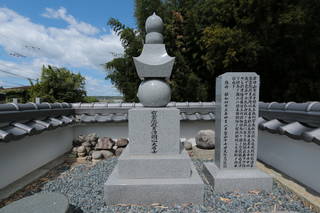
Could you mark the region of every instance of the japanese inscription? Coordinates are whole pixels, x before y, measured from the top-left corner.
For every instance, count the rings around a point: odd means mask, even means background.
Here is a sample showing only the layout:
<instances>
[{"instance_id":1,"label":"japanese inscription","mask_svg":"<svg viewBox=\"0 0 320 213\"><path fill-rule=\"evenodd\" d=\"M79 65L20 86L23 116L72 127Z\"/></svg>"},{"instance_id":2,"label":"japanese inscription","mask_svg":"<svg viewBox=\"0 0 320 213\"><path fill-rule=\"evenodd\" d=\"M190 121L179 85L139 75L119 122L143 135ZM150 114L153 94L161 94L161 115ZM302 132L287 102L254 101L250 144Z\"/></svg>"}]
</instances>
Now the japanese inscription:
<instances>
[{"instance_id":1,"label":"japanese inscription","mask_svg":"<svg viewBox=\"0 0 320 213\"><path fill-rule=\"evenodd\" d=\"M151 128L151 152L153 153L157 153L158 149L157 151L158 143L158 135L157 128L158 124L157 117L157 111L151 111L151 124L150 122Z\"/></svg>"},{"instance_id":2,"label":"japanese inscription","mask_svg":"<svg viewBox=\"0 0 320 213\"><path fill-rule=\"evenodd\" d=\"M218 77L217 81L216 108L216 140L218 151L217 150L216 163L222 168L250 168L255 167L257 146L257 124L256 122L258 114L259 80L259 76L254 73L227 73Z\"/></svg>"}]
</instances>

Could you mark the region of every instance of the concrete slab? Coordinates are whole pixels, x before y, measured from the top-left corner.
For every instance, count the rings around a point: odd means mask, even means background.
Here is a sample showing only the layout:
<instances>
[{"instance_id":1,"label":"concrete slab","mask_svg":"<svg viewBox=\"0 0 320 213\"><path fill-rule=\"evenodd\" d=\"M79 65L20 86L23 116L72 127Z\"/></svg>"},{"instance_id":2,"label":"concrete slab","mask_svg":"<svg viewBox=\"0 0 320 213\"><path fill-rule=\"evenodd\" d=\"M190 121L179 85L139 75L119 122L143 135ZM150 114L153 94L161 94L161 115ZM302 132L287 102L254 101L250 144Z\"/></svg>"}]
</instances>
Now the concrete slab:
<instances>
[{"instance_id":1,"label":"concrete slab","mask_svg":"<svg viewBox=\"0 0 320 213\"><path fill-rule=\"evenodd\" d=\"M137 179L127 179L119 178L118 169L118 164L108 179L104 186L104 198L107 205L113 205L122 203L131 204L148 204L157 203L169 205L177 203L184 203L189 202L197 204L202 204L204 192L204 183L190 160L191 166L191 176L188 178L159 178Z\"/></svg>"},{"instance_id":2,"label":"concrete slab","mask_svg":"<svg viewBox=\"0 0 320 213\"><path fill-rule=\"evenodd\" d=\"M272 177L261 171L255 168L227 169L219 169L214 162L210 163L204 163L204 173L207 179L211 185L213 185L215 192L230 192L234 191L247 192L251 190L264 190L268 192L272 190L272 181L273 181Z\"/></svg>"},{"instance_id":3,"label":"concrete slab","mask_svg":"<svg viewBox=\"0 0 320 213\"><path fill-rule=\"evenodd\" d=\"M181 154L154 154L134 155L130 154L127 147L119 158L118 163L118 172L120 178L185 178L190 177L191 173L190 158L187 152L184 149Z\"/></svg>"},{"instance_id":4,"label":"concrete slab","mask_svg":"<svg viewBox=\"0 0 320 213\"><path fill-rule=\"evenodd\" d=\"M27 197L24 198L14 202L0 209L0 213L16 213L20 212L27 213L44 213L42 212L51 213L66 213L71 212L71 207L70 209L68 198L62 194L58 193L49 192L47 193L40 193Z\"/></svg>"}]
</instances>

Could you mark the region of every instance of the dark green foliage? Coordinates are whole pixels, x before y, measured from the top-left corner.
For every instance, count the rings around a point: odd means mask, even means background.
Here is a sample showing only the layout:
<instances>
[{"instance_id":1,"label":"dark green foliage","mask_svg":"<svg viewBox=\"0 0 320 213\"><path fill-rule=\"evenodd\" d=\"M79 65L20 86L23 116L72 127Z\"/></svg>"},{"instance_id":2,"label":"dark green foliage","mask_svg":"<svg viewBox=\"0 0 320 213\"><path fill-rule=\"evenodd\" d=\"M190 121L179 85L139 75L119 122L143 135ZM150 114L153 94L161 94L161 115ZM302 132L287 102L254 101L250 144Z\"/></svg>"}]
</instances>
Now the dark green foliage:
<instances>
[{"instance_id":1,"label":"dark green foliage","mask_svg":"<svg viewBox=\"0 0 320 213\"><path fill-rule=\"evenodd\" d=\"M35 84L31 83L32 86L29 90L30 97L30 101L34 101L35 97L40 97L42 101L51 102L70 102L68 103L76 102L80 102L85 101L86 92L85 91L85 78L79 74L75 74L64 68L59 68L53 67L49 65L48 67L42 66L42 72L40 80Z\"/></svg>"},{"instance_id":2,"label":"dark green foliage","mask_svg":"<svg viewBox=\"0 0 320 213\"><path fill-rule=\"evenodd\" d=\"M260 99L264 101L303 101L320 100L320 94L320 4L320 0L161 0L136 0L135 16L137 20L138 31L131 29L114 20L108 22L121 37L125 50L125 54L105 64L109 71L108 77L123 94L126 101L134 101L138 86L140 82L138 78L131 58L140 54L145 33L144 28L145 19L154 11L162 17L165 25L164 36L166 46L169 54L176 57L173 73L170 82L172 89L172 101L214 101L215 77L226 72L257 72L261 79Z\"/></svg>"}]
</instances>

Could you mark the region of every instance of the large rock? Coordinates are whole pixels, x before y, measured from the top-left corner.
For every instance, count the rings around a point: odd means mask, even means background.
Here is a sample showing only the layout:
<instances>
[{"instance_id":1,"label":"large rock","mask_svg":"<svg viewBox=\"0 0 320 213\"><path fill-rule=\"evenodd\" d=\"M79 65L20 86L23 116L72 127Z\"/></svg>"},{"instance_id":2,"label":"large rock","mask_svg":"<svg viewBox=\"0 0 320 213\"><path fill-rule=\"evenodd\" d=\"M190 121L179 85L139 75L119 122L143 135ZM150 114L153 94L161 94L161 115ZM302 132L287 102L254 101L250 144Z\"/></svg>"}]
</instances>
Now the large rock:
<instances>
[{"instance_id":1,"label":"large rock","mask_svg":"<svg viewBox=\"0 0 320 213\"><path fill-rule=\"evenodd\" d=\"M111 150L115 143L111 138L107 137L101 137L103 138L99 138L97 143L95 147L96 150Z\"/></svg>"},{"instance_id":2,"label":"large rock","mask_svg":"<svg viewBox=\"0 0 320 213\"><path fill-rule=\"evenodd\" d=\"M124 138L121 138L116 141L116 146L119 147L126 147L127 146L129 142L128 139Z\"/></svg>"},{"instance_id":3,"label":"large rock","mask_svg":"<svg viewBox=\"0 0 320 213\"><path fill-rule=\"evenodd\" d=\"M100 152L105 159L113 156L114 155L113 152L106 150L101 150Z\"/></svg>"},{"instance_id":4,"label":"large rock","mask_svg":"<svg viewBox=\"0 0 320 213\"><path fill-rule=\"evenodd\" d=\"M201 130L197 133L196 140L196 144L198 148L207 149L213 149L215 146L215 144L214 140L215 134L213 130Z\"/></svg>"},{"instance_id":5,"label":"large rock","mask_svg":"<svg viewBox=\"0 0 320 213\"><path fill-rule=\"evenodd\" d=\"M101 159L102 158L102 154L101 151L93 151L92 154L92 159L96 159L94 160Z\"/></svg>"}]
</instances>

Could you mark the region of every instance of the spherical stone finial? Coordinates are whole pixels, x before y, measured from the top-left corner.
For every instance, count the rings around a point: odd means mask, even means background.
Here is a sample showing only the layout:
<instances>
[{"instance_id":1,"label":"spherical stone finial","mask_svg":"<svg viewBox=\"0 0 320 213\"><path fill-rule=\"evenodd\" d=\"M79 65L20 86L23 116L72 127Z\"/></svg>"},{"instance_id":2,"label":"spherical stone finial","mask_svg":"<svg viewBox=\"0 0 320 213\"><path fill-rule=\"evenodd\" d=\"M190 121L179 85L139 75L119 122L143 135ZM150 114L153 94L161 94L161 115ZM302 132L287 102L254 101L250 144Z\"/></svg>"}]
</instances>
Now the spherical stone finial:
<instances>
[{"instance_id":1,"label":"spherical stone finial","mask_svg":"<svg viewBox=\"0 0 320 213\"><path fill-rule=\"evenodd\" d=\"M146 37L146 44L163 44L163 37L161 33L155 32L151 32L147 34Z\"/></svg>"},{"instance_id":2,"label":"spherical stone finial","mask_svg":"<svg viewBox=\"0 0 320 213\"><path fill-rule=\"evenodd\" d=\"M163 80L157 79L154 79L150 80L144 80L140 85L138 89L138 93L137 95L141 103L146 107L161 107L166 106L169 102L171 98L171 89L169 85Z\"/></svg>"},{"instance_id":3,"label":"spherical stone finial","mask_svg":"<svg viewBox=\"0 0 320 213\"><path fill-rule=\"evenodd\" d=\"M146 31L147 33L154 32L162 33L163 27L163 22L161 18L154 13L152 14L154 15L149 16L146 21L145 25Z\"/></svg>"}]
</instances>

